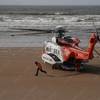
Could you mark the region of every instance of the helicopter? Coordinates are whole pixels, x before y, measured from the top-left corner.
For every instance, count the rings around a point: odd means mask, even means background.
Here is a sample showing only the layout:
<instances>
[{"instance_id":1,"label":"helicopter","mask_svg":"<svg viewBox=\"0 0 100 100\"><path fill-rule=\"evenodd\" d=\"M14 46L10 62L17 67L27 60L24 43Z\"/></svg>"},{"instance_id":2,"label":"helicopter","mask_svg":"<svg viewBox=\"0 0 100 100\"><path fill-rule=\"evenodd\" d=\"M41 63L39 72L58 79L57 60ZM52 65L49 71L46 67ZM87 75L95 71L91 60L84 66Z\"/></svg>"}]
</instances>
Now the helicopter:
<instances>
[{"instance_id":1,"label":"helicopter","mask_svg":"<svg viewBox=\"0 0 100 100\"><path fill-rule=\"evenodd\" d=\"M88 49L83 49L79 47L80 40L79 39L75 37L76 38L69 36L65 36L64 33L65 31L63 27L57 27L56 30L56 34L57 32L56 36L53 36L51 40L52 41L45 41L44 45L44 49L41 58L42 56L42 60L47 63L51 64L53 69L57 68L61 68L66 70L74 68L76 71L80 71L81 67L81 65L83 65L85 63L90 62L88 61L94 58L93 51L95 46L98 41L100 41L100 38L98 33L91 33L90 39L89 40L89 44L87 48Z\"/></svg>"},{"instance_id":2,"label":"helicopter","mask_svg":"<svg viewBox=\"0 0 100 100\"><path fill-rule=\"evenodd\" d=\"M100 54L96 51L95 46L98 41L100 41L100 39L99 34L95 25L93 21L93 25L95 28L95 32L92 32L89 40L89 44L87 49L82 49L84 48L79 47L80 39L75 37L69 36L65 36L64 32L65 33L70 31L66 30L65 29L63 26L56 26L56 28L54 29L35 29L19 28L12 28L15 30L29 31L36 32L33 34L37 33L35 34L41 34L54 33L54 35L50 41L46 41L44 42L43 53L42 52L41 57L45 64L46 63L51 64L53 69L59 68L62 69L66 70L75 69L76 71L80 71L80 70L83 65L84 64L90 62L88 61L94 58L93 51L95 51L99 56ZM23 35L31 35L28 33L26 34L14 34L10 36Z\"/></svg>"}]
</instances>

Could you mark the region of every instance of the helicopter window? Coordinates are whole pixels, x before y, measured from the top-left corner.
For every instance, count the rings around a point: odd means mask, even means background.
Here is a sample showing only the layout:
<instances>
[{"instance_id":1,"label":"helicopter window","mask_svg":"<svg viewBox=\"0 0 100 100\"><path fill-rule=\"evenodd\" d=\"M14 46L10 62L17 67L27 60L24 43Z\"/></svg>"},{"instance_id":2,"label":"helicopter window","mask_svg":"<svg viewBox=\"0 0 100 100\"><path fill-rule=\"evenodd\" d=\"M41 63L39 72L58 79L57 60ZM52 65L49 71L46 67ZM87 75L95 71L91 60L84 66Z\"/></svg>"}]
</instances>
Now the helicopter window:
<instances>
[{"instance_id":1,"label":"helicopter window","mask_svg":"<svg viewBox=\"0 0 100 100\"><path fill-rule=\"evenodd\" d=\"M49 49L50 48L46 47L46 51L49 51Z\"/></svg>"},{"instance_id":2,"label":"helicopter window","mask_svg":"<svg viewBox=\"0 0 100 100\"><path fill-rule=\"evenodd\" d=\"M47 46L46 51L51 52L51 46L50 48L48 47Z\"/></svg>"},{"instance_id":3,"label":"helicopter window","mask_svg":"<svg viewBox=\"0 0 100 100\"><path fill-rule=\"evenodd\" d=\"M51 46L49 49L50 53L51 51Z\"/></svg>"},{"instance_id":4,"label":"helicopter window","mask_svg":"<svg viewBox=\"0 0 100 100\"><path fill-rule=\"evenodd\" d=\"M60 53L59 49L57 53L60 54Z\"/></svg>"},{"instance_id":5,"label":"helicopter window","mask_svg":"<svg viewBox=\"0 0 100 100\"><path fill-rule=\"evenodd\" d=\"M54 54L56 54L56 49L54 49Z\"/></svg>"}]
</instances>

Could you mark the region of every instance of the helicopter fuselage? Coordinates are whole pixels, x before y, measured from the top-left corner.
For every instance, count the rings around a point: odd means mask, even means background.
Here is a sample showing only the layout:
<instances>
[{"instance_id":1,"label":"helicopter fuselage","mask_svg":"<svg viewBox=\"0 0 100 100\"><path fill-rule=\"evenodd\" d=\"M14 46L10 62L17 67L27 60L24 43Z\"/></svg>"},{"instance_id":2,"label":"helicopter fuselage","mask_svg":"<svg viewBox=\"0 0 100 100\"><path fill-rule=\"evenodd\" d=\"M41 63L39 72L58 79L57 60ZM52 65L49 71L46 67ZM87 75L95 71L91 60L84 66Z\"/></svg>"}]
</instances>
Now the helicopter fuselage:
<instances>
[{"instance_id":1,"label":"helicopter fuselage","mask_svg":"<svg viewBox=\"0 0 100 100\"><path fill-rule=\"evenodd\" d=\"M89 41L89 45L87 49L86 50L82 49L76 45L72 44L74 43L69 43L65 41L61 40L63 41L60 40L59 42L61 43L57 44L57 42L53 41L51 41L45 42L45 46L44 50L45 49L43 54L42 55L42 59L43 61L48 63L50 64L65 63L76 67L78 71L80 68L80 66L82 62L87 62L91 59L93 58L93 50L95 46L95 45L97 42L97 38L95 34L96 33L92 33Z\"/></svg>"}]
</instances>

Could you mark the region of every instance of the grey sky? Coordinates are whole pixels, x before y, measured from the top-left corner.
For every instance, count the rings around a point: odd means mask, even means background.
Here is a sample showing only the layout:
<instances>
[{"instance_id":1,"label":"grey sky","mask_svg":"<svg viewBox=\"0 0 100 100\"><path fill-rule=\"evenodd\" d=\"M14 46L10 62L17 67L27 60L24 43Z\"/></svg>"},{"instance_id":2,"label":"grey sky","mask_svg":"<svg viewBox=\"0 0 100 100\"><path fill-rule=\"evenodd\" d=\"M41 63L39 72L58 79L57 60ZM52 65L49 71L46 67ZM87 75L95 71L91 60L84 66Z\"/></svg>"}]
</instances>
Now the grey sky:
<instances>
[{"instance_id":1,"label":"grey sky","mask_svg":"<svg viewBox=\"0 0 100 100\"><path fill-rule=\"evenodd\" d=\"M0 5L7 5L5 4L14 5L100 5L100 0L0 0Z\"/></svg>"}]
</instances>

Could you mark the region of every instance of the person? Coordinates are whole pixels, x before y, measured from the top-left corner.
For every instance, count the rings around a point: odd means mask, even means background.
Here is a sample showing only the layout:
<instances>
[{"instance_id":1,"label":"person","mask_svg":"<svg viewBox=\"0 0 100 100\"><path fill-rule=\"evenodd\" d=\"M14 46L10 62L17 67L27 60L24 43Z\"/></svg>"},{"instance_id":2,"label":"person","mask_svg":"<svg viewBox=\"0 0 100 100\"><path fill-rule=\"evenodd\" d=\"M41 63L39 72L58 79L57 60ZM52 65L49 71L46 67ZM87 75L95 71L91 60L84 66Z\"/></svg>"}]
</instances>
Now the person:
<instances>
[{"instance_id":1,"label":"person","mask_svg":"<svg viewBox=\"0 0 100 100\"><path fill-rule=\"evenodd\" d=\"M43 73L47 74L47 72L46 71L42 69L42 65L38 62L36 61L34 62L37 67L37 70L35 76L38 76L39 71L43 72Z\"/></svg>"}]
</instances>

